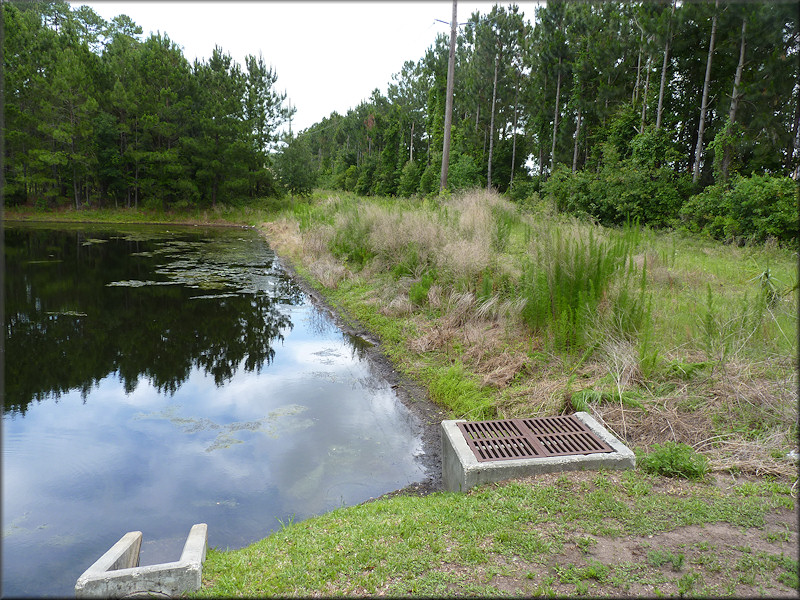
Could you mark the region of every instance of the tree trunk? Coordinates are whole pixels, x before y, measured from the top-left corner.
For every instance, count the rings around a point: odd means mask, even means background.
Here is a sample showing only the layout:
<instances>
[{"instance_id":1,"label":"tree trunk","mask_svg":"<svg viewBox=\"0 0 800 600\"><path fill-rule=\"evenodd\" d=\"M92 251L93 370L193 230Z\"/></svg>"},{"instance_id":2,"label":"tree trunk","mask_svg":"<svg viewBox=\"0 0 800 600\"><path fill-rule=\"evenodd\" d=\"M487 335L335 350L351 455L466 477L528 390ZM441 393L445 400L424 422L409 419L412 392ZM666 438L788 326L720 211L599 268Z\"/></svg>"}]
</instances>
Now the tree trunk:
<instances>
[{"instance_id":1,"label":"tree trunk","mask_svg":"<svg viewBox=\"0 0 800 600\"><path fill-rule=\"evenodd\" d=\"M72 175L73 173L73 190L76 210L80 209L79 189L77 181L76 169L73 163Z\"/></svg>"},{"instance_id":2,"label":"tree trunk","mask_svg":"<svg viewBox=\"0 0 800 600\"><path fill-rule=\"evenodd\" d=\"M509 188L513 185L516 156L516 135L517 131L518 109L519 85L519 73L516 73L516 85L515 96L514 113L512 137L512 150L511 173L509 184Z\"/></svg>"},{"instance_id":3,"label":"tree trunk","mask_svg":"<svg viewBox=\"0 0 800 600\"><path fill-rule=\"evenodd\" d=\"M559 111L560 93L561 81L562 77L561 72L562 58L559 56L558 68L557 85L555 101L555 106L553 128L553 132L551 154L551 163L550 172L554 171L556 144Z\"/></svg>"},{"instance_id":4,"label":"tree trunk","mask_svg":"<svg viewBox=\"0 0 800 600\"><path fill-rule=\"evenodd\" d=\"M640 129L639 133L643 133L645 125L646 119L647 102L649 89L649 83L651 67L652 57L648 55L648 59L646 65L646 74L645 85L643 95L643 99L641 115L641 122Z\"/></svg>"},{"instance_id":5,"label":"tree trunk","mask_svg":"<svg viewBox=\"0 0 800 600\"><path fill-rule=\"evenodd\" d=\"M572 172L575 173L577 169L577 165L579 145L579 139L581 123L581 110L579 106L577 113L575 139L574 144L573 155Z\"/></svg>"},{"instance_id":6,"label":"tree trunk","mask_svg":"<svg viewBox=\"0 0 800 600\"><path fill-rule=\"evenodd\" d=\"M539 174L540 180L543 176L544 162L544 152L542 144L540 140L539 145L539 152L538 156L539 170Z\"/></svg>"},{"instance_id":7,"label":"tree trunk","mask_svg":"<svg viewBox=\"0 0 800 600\"><path fill-rule=\"evenodd\" d=\"M487 190L492 190L492 160L493 156L494 134L495 110L497 85L500 54L496 52L493 89L490 124L489 139L488 171L487 176Z\"/></svg>"},{"instance_id":8,"label":"tree trunk","mask_svg":"<svg viewBox=\"0 0 800 600\"><path fill-rule=\"evenodd\" d=\"M733 89L727 127L731 128L735 122L739 99L739 88L741 81L743 71L746 45L746 18L743 18L741 35L740 54L734 81ZM723 181L727 181L730 165L732 158L732 149L730 140L726 140L724 147L724 152L721 167L721 176Z\"/></svg>"},{"instance_id":9,"label":"tree trunk","mask_svg":"<svg viewBox=\"0 0 800 600\"><path fill-rule=\"evenodd\" d=\"M695 149L695 160L693 170L693 184L698 181L700 173L700 165L703 149L703 135L704 131L710 81L711 69L717 25L717 12L719 0L716 0L714 13L712 19L712 27L709 44L709 49L701 105L700 118L696 148Z\"/></svg>"},{"instance_id":10,"label":"tree trunk","mask_svg":"<svg viewBox=\"0 0 800 600\"><path fill-rule=\"evenodd\" d=\"M792 172L791 177L796 181L800 180L800 101L795 97L796 109L795 107L794 132L792 146L790 150L789 157L788 167L791 168L794 160L794 168Z\"/></svg>"},{"instance_id":11,"label":"tree trunk","mask_svg":"<svg viewBox=\"0 0 800 600\"><path fill-rule=\"evenodd\" d=\"M637 71L636 82L632 94L631 103L634 104L638 98L638 92L640 84L641 63L642 55L643 38L644 38L643 31L640 36L640 45L638 53L637 66Z\"/></svg>"},{"instance_id":12,"label":"tree trunk","mask_svg":"<svg viewBox=\"0 0 800 600\"><path fill-rule=\"evenodd\" d=\"M452 10L450 42L446 94L446 101L444 131L443 150L440 183L440 192L446 188L448 175L452 118L454 75L455 51L457 27L457 0L453 0Z\"/></svg>"},{"instance_id":13,"label":"tree trunk","mask_svg":"<svg viewBox=\"0 0 800 600\"><path fill-rule=\"evenodd\" d=\"M673 0L666 41L662 66L661 78L657 111L657 115L655 129L659 130L661 126L664 93L665 89L666 73L669 60L669 54L671 42L672 30L671 32L672 20L674 15L676 2L678 0Z\"/></svg>"},{"instance_id":14,"label":"tree trunk","mask_svg":"<svg viewBox=\"0 0 800 600\"><path fill-rule=\"evenodd\" d=\"M134 206L135 210L138 210L139 198L139 164L137 159L135 170L135 176L134 199Z\"/></svg>"},{"instance_id":15,"label":"tree trunk","mask_svg":"<svg viewBox=\"0 0 800 600\"><path fill-rule=\"evenodd\" d=\"M410 147L409 162L413 161L413 150L414 134L414 130L415 124L412 120L411 133L410 143Z\"/></svg>"},{"instance_id":16,"label":"tree trunk","mask_svg":"<svg viewBox=\"0 0 800 600\"><path fill-rule=\"evenodd\" d=\"M544 149L542 141L544 138L543 123L540 123L539 127L538 144L539 151L538 153L539 175L540 181L543 180L544 174L544 164L545 158L544 153ZM547 75L546 71L543 75L542 97L546 97L547 83Z\"/></svg>"}]
</instances>

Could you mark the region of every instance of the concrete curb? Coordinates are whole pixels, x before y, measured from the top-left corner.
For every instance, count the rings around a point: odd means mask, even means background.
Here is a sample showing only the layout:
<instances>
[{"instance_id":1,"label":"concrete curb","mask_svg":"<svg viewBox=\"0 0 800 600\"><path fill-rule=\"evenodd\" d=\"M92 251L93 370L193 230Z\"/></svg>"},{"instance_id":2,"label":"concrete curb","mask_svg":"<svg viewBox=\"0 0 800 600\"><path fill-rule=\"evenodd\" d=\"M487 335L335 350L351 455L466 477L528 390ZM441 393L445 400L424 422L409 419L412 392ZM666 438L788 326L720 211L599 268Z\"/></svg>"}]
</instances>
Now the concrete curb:
<instances>
[{"instance_id":1,"label":"concrete curb","mask_svg":"<svg viewBox=\"0 0 800 600\"><path fill-rule=\"evenodd\" d=\"M526 477L542 473L576 470L611 469L626 469L635 467L635 454L586 412L576 412L575 417L582 421L589 429L615 450L610 453L532 458L486 462L479 462L470 448L456 424L460 420L450 420L442 421L442 469L443 487L449 491L464 491L481 484L520 477Z\"/></svg>"},{"instance_id":2,"label":"concrete curb","mask_svg":"<svg viewBox=\"0 0 800 600\"><path fill-rule=\"evenodd\" d=\"M127 533L78 578L75 588L75 595L79 598L111 598L156 596L171 597L199 589L201 584L202 564L205 560L208 534L206 523L192 525L179 561L139 567L139 555L142 539L142 533L138 531Z\"/></svg>"}]
</instances>

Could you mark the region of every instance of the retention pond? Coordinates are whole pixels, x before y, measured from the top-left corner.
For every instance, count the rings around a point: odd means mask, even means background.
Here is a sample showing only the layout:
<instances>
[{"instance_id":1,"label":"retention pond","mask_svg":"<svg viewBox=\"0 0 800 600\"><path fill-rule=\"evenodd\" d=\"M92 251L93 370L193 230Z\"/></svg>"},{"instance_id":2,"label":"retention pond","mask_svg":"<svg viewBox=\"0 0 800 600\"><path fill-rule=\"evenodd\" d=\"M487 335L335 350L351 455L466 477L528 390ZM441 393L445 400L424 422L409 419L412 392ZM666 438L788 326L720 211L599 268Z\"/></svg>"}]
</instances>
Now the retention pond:
<instances>
[{"instance_id":1,"label":"retention pond","mask_svg":"<svg viewBox=\"0 0 800 600\"><path fill-rule=\"evenodd\" d=\"M210 546L235 549L261 538L285 523L363 501L425 479L421 425L365 355L365 341L340 331L325 311L317 309L283 269L263 238L255 230L138 226L94 227L5 223L5 340L2 483L2 591L5 596L70 596L77 577L127 531L142 530L141 565L176 560L193 523L208 522Z\"/></svg>"}]
</instances>

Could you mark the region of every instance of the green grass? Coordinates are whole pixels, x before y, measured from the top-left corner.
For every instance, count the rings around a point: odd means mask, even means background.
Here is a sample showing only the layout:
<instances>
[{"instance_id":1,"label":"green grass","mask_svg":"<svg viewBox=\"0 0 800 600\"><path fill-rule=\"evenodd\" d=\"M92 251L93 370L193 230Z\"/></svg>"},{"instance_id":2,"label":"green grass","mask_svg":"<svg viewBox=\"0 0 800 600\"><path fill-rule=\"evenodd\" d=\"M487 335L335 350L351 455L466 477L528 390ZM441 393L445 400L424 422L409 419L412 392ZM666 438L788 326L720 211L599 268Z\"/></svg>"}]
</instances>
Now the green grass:
<instances>
[{"instance_id":1,"label":"green grass","mask_svg":"<svg viewBox=\"0 0 800 600\"><path fill-rule=\"evenodd\" d=\"M689 445L668 441L663 444L655 444L650 452L638 457L640 467L647 472L672 477L683 477L689 479L702 479L708 471L708 460L704 455L695 452Z\"/></svg>"},{"instance_id":2,"label":"green grass","mask_svg":"<svg viewBox=\"0 0 800 600\"><path fill-rule=\"evenodd\" d=\"M543 482L511 482L477 488L466 494L436 493L423 497L395 497L337 510L300 523L295 523L244 549L232 551L210 550L204 567L202 596L230 596L375 594L429 596L434 595L498 595L495 575L514 578L535 588L557 586L561 592L585 594L600 585L612 595L639 581L651 581L651 593L658 585L701 590L703 579L722 567L732 587L750 583L791 586L797 563L778 553L743 554L740 550L699 544L681 549L655 548L646 553L647 560L634 568L623 563L605 563L587 554L584 561L563 562L559 557L573 544L590 552L605 539L639 539L644 550L649 537L686 525L726 522L739 527L764 527L766 513L781 507L789 495L725 493L708 484L688 484L678 492L663 485L663 479L634 471L621 474L601 474L591 479L563 476ZM699 559L724 552L738 558L721 566ZM539 579L529 571L532 564L555 577L551 580ZM647 495L630 495L630 489L650 487Z\"/></svg>"},{"instance_id":3,"label":"green grass","mask_svg":"<svg viewBox=\"0 0 800 600\"><path fill-rule=\"evenodd\" d=\"M465 371L462 364L458 363L448 367L432 367L423 374L423 379L427 381L430 396L433 401L449 409L456 418L465 418L469 420L481 420L493 418L497 415L492 407L492 397L487 389L483 388L468 375Z\"/></svg>"},{"instance_id":4,"label":"green grass","mask_svg":"<svg viewBox=\"0 0 800 600\"><path fill-rule=\"evenodd\" d=\"M30 207L4 207L4 219L13 220L74 222L139 223L242 224L253 226L273 218L287 207L289 201L271 198L256 200L228 205L220 204L214 207L193 208L171 211L141 208L137 209L117 208L87 208L80 210L37 209Z\"/></svg>"}]
</instances>

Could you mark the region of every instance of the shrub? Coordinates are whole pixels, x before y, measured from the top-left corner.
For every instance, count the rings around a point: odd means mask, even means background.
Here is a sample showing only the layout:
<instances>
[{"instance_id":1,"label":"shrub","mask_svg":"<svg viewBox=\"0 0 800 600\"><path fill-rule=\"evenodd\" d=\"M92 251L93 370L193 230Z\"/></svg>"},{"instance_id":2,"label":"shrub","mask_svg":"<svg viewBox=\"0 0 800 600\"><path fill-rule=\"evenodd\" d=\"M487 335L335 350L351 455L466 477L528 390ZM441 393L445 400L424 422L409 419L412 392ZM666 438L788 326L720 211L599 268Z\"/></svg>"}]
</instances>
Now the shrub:
<instances>
[{"instance_id":1,"label":"shrub","mask_svg":"<svg viewBox=\"0 0 800 600\"><path fill-rule=\"evenodd\" d=\"M376 255L369 243L369 236L370 226L360 216L358 212L354 212L341 217L341 223L337 228L334 236L330 243L329 249L334 256L360 267Z\"/></svg>"},{"instance_id":2,"label":"shrub","mask_svg":"<svg viewBox=\"0 0 800 600\"><path fill-rule=\"evenodd\" d=\"M358 180L358 170L356 165L350 165L347 169L344 174L343 184L343 188L347 191L353 191L355 187Z\"/></svg>"},{"instance_id":3,"label":"shrub","mask_svg":"<svg viewBox=\"0 0 800 600\"><path fill-rule=\"evenodd\" d=\"M796 184L791 178L766 175L753 175L749 177L736 176L733 180L731 187L727 188L721 184L710 186L687 201L680 211L684 223L690 230L703 231L716 239L729 240L745 238L760 242L772 237L782 242L796 244L798 235L798 192Z\"/></svg>"},{"instance_id":4,"label":"shrub","mask_svg":"<svg viewBox=\"0 0 800 600\"><path fill-rule=\"evenodd\" d=\"M532 180L526 180L521 176L517 176L508 191L508 194L511 200L515 202L524 204L534 198L539 190L539 180L538 176L533 178Z\"/></svg>"},{"instance_id":5,"label":"shrub","mask_svg":"<svg viewBox=\"0 0 800 600\"><path fill-rule=\"evenodd\" d=\"M689 230L696 232L704 231L715 237L722 237L722 223L724 219L724 215L727 211L724 205L725 189L721 184L706 187L702 192L690 197L680 210L680 217Z\"/></svg>"},{"instance_id":6,"label":"shrub","mask_svg":"<svg viewBox=\"0 0 800 600\"><path fill-rule=\"evenodd\" d=\"M555 201L558 210L578 215L584 214L592 216L605 225L620 225L635 219L642 223L657 227L671 226L692 185L687 177L677 175L667 167L655 168L642 164L643 157L604 164L599 173L586 170L573 173L563 165L557 167L550 178L542 186L545 193Z\"/></svg>"},{"instance_id":7,"label":"shrub","mask_svg":"<svg viewBox=\"0 0 800 600\"><path fill-rule=\"evenodd\" d=\"M798 186L790 177L777 177L766 175L753 175L749 177L737 177L727 199L726 203L731 217L736 227L732 227L725 233L745 236L761 242L771 236L780 241L797 240L798 232Z\"/></svg>"},{"instance_id":8,"label":"shrub","mask_svg":"<svg viewBox=\"0 0 800 600\"><path fill-rule=\"evenodd\" d=\"M645 472L670 477L681 477L696 480L702 479L708 471L708 462L705 456L696 452L686 444L669 441L662 444L655 444L652 451L643 456L639 456L639 465Z\"/></svg>"},{"instance_id":9,"label":"shrub","mask_svg":"<svg viewBox=\"0 0 800 600\"><path fill-rule=\"evenodd\" d=\"M637 134L631 142L632 161L639 166L656 170L661 166L678 161L681 156L670 137L667 129L656 129L651 126L646 128L644 132Z\"/></svg>"},{"instance_id":10,"label":"shrub","mask_svg":"<svg viewBox=\"0 0 800 600\"><path fill-rule=\"evenodd\" d=\"M356 194L363 195L370 195L374 188L375 183L374 178L377 167L377 160L373 157L366 157L359 170L359 174L358 179L353 189Z\"/></svg>"},{"instance_id":11,"label":"shrub","mask_svg":"<svg viewBox=\"0 0 800 600\"><path fill-rule=\"evenodd\" d=\"M398 195L405 197L409 197L416 193L419 186L421 175L421 171L419 165L416 161L410 160L404 164L398 186Z\"/></svg>"},{"instance_id":12,"label":"shrub","mask_svg":"<svg viewBox=\"0 0 800 600\"><path fill-rule=\"evenodd\" d=\"M461 154L456 161L450 165L448 175L448 187L453 191L478 187L482 186L483 182L480 168L472 157L466 154Z\"/></svg>"},{"instance_id":13,"label":"shrub","mask_svg":"<svg viewBox=\"0 0 800 600\"><path fill-rule=\"evenodd\" d=\"M439 188L441 169L436 167L435 161L431 161L427 166L423 172L420 179L418 191L423 195L427 195L438 191Z\"/></svg>"},{"instance_id":14,"label":"shrub","mask_svg":"<svg viewBox=\"0 0 800 600\"><path fill-rule=\"evenodd\" d=\"M409 298L412 303L417 306L422 306L427 303L428 293L430 288L435 280L434 275L430 273L425 273L419 282L412 284L409 290Z\"/></svg>"}]
</instances>

